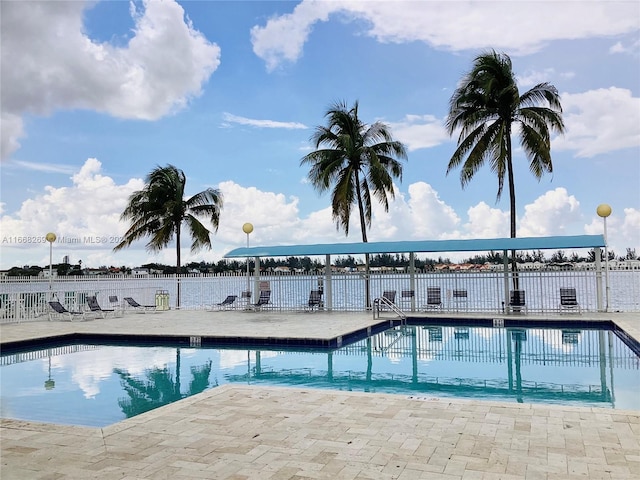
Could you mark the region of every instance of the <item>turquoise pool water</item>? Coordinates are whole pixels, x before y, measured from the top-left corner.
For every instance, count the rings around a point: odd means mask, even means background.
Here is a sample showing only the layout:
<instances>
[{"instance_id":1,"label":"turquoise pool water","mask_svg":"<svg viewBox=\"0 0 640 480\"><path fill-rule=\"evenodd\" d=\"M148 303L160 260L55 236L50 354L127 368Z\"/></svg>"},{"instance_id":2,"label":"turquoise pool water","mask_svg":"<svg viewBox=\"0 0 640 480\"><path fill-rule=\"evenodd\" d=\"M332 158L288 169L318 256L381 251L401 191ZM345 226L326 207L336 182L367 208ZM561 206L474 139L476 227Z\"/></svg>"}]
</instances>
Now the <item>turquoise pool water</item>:
<instances>
[{"instance_id":1,"label":"turquoise pool water","mask_svg":"<svg viewBox=\"0 0 640 480\"><path fill-rule=\"evenodd\" d=\"M593 330L531 329L417 326L392 329L333 351L306 351L152 346L148 347L84 345L63 346L3 355L0 370L0 412L3 417L75 425L104 426L223 384L273 385L397 394L427 398L448 397L640 410L640 359L613 332Z\"/></svg>"}]
</instances>

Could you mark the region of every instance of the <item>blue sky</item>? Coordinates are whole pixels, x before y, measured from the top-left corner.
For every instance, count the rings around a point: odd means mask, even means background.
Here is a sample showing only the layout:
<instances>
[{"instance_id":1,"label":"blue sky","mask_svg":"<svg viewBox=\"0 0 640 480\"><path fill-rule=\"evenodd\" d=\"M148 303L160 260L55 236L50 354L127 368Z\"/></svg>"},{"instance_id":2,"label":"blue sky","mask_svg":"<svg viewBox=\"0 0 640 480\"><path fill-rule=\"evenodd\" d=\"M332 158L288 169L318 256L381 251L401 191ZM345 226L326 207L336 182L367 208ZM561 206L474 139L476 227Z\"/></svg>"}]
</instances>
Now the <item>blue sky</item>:
<instances>
[{"instance_id":1,"label":"blue sky","mask_svg":"<svg viewBox=\"0 0 640 480\"><path fill-rule=\"evenodd\" d=\"M540 81L555 84L561 96L567 133L552 142L554 174L535 180L519 148L514 155L519 236L602 233L602 221L595 213L598 203L609 203L614 210L607 224L610 247L620 256L629 247L640 253L640 7L639 2L481 2L211 1L7 2L1 2L2 126L0 269L25 264L48 265L49 247L41 238L50 230L60 237L54 245L54 263L66 255L86 266L115 265L135 266L151 261L175 264L173 247L151 256L142 242L116 254L111 250L128 225L118 220L130 194L143 187L144 176L157 165L173 164L185 171L189 196L208 187L220 188L226 200L212 250L189 253L188 242L183 242L183 261L217 261L230 249L247 244L242 223L254 223L251 245L360 241L358 218L352 220L349 238L331 220L329 195L318 195L306 181L307 170L299 160L312 149L309 140L315 126L324 124L326 108L335 101L360 102L360 118L367 123L382 120L407 147L409 156L388 213L376 206L369 241L509 237L509 195L496 202L497 180L488 170L480 171L463 191L457 171L446 176L447 163L457 143L443 128L452 92L477 55L490 48L510 55L521 93Z\"/></svg>"}]
</instances>

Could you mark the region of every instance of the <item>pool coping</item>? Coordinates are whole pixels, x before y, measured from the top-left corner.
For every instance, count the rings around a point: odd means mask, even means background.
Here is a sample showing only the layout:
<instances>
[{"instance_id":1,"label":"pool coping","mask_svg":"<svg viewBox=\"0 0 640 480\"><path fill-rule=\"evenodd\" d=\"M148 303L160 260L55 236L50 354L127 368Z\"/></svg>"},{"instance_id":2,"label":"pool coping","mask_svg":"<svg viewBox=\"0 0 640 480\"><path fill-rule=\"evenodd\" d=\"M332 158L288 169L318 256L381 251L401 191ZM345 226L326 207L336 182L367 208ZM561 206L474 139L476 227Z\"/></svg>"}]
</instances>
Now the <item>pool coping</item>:
<instances>
[{"instance_id":1,"label":"pool coping","mask_svg":"<svg viewBox=\"0 0 640 480\"><path fill-rule=\"evenodd\" d=\"M361 319L350 325L345 325L326 333L286 335L271 331L262 332L258 329L243 333L233 328L223 334L203 333L199 331L181 331L180 327L160 333L150 333L148 323L158 323L167 319L166 313L154 315L143 315L146 324L143 333L137 328L126 328L125 324L117 333L101 327L117 318L94 319L88 322L36 322L0 325L0 346L3 353L15 353L37 346L57 346L82 342L115 345L124 343L141 346L224 347L237 346L255 348L334 350L390 328L404 324L412 326L454 326L508 328L572 328L589 329L600 328L613 331L636 355L640 356L640 338L627 330L625 323L603 315L596 319L592 316L568 317L544 317L529 315L505 315L501 316L430 314L409 314L405 320L395 317L372 319L369 314L351 313L317 313L301 317L305 319L313 319L314 328L328 320L341 322L346 316ZM33 333L5 341L4 332L13 325L32 326L36 329L42 324L49 325L77 326L60 333ZM266 314L259 312L252 315L240 314L239 321L263 323ZM171 318L179 320L192 315L187 310L172 312ZM271 313L269 318L290 316L293 314ZM129 314L128 318L140 318L138 314ZM273 329L279 329L279 323L275 322Z\"/></svg>"}]
</instances>

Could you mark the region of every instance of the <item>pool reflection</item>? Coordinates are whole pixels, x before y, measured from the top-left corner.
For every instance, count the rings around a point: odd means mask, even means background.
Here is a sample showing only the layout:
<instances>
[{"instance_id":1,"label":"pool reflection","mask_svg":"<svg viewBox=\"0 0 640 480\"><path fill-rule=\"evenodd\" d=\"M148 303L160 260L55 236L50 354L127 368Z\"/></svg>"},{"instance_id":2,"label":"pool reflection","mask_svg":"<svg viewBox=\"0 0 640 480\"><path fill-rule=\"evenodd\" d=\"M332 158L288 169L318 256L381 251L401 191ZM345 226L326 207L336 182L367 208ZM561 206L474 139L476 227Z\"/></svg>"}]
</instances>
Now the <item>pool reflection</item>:
<instances>
[{"instance_id":1,"label":"pool reflection","mask_svg":"<svg viewBox=\"0 0 640 480\"><path fill-rule=\"evenodd\" d=\"M337 390L400 394L423 398L461 398L640 410L640 360L613 332L594 330L495 328L428 325L397 327L331 351L301 351L265 349L158 346L151 347L76 345L55 347L1 356L1 403L2 417L81 425L104 426L224 384L295 386Z\"/></svg>"}]
</instances>

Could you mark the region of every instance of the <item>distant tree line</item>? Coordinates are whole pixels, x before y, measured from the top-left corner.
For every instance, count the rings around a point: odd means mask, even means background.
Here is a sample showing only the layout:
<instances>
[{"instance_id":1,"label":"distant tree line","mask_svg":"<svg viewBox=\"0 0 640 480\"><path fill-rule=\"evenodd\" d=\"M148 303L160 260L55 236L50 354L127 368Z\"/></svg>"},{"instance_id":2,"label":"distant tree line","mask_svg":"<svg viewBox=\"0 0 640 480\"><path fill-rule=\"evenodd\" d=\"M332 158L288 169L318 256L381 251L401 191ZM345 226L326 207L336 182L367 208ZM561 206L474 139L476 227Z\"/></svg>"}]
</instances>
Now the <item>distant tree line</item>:
<instances>
[{"instance_id":1,"label":"distant tree line","mask_svg":"<svg viewBox=\"0 0 640 480\"><path fill-rule=\"evenodd\" d=\"M521 264L537 262L551 264L595 262L596 249L590 249L584 257L574 253L569 256L562 250L555 251L547 259L544 251L539 250L530 252L517 252L516 261ZM260 267L262 271L269 271L279 267L287 268L293 271L300 271L308 273L321 273L325 267L323 262L306 257L289 257L285 259L265 258L260 260ZM246 262L235 260L221 260L217 262L191 262L181 268L180 273L186 273L196 271L202 273L216 273L239 272L246 270ZM378 267L405 268L409 266L411 260L407 254L377 254L370 257L370 267ZM482 265L487 264L503 264L503 256L501 252L491 251L485 254L480 254L466 259L459 263ZM37 276L49 267L32 266L12 267L7 273L8 276ZM58 276L66 276L85 275L81 265L62 264L52 265ZM415 267L420 270L432 270L436 264L453 264L449 258L438 257L437 259L415 259ZM355 268L362 262L354 257L350 255L345 257L336 257L332 263L336 268ZM155 263L148 263L140 266L151 271L167 274L175 274L177 270L176 266L171 266ZM625 255L617 256L613 250L608 252L609 260L639 260L635 248L627 248ZM116 267L99 267L110 273L116 271L122 274L131 274L132 269L126 266ZM255 268L255 262L251 259L248 266L252 272ZM601 261L604 261L604 252L601 251Z\"/></svg>"}]
</instances>

